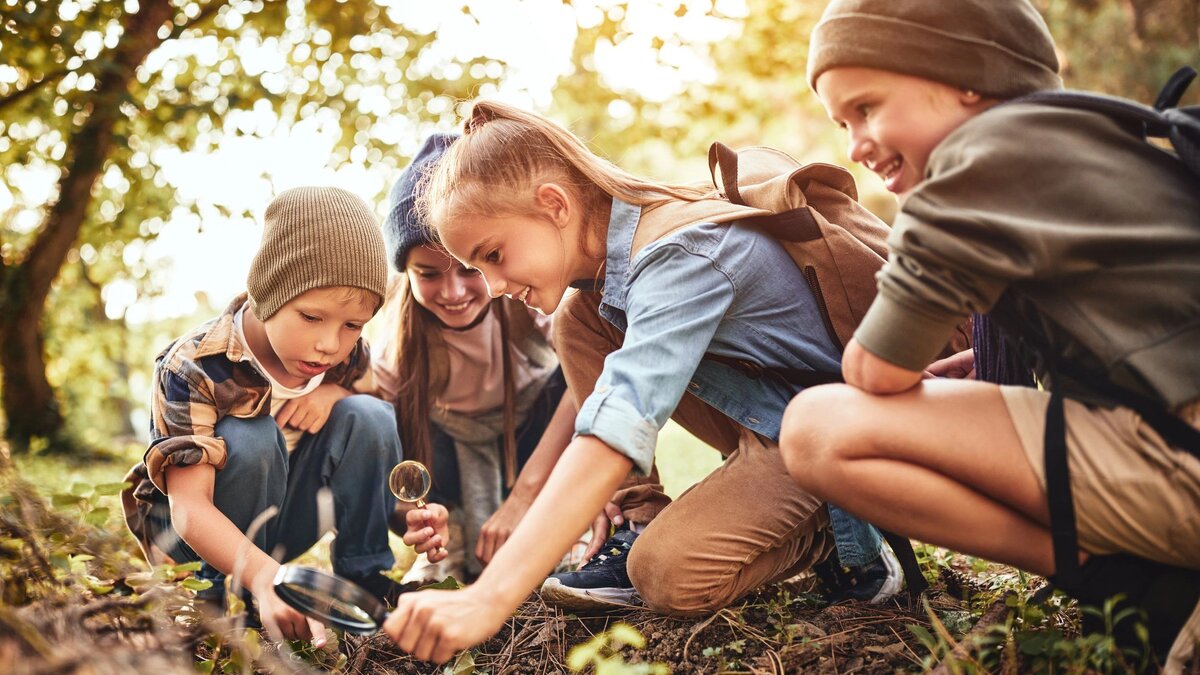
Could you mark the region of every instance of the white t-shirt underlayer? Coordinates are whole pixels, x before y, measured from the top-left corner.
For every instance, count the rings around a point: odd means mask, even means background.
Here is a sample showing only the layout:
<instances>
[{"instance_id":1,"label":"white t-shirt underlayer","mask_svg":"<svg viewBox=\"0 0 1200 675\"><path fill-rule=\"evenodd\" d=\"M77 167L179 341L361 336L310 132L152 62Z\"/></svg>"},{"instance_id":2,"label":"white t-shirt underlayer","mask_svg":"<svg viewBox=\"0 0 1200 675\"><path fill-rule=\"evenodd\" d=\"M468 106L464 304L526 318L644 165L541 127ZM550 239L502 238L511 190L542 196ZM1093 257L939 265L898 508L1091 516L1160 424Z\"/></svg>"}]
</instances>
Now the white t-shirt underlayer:
<instances>
[{"instance_id":1,"label":"white t-shirt underlayer","mask_svg":"<svg viewBox=\"0 0 1200 675\"><path fill-rule=\"evenodd\" d=\"M255 354L246 338L243 327L243 315L249 308L248 302L235 314L234 321L237 336L247 348L241 360L251 362L267 379L271 387L271 399L270 414L275 417L287 401L301 397L310 393L323 382L325 373L323 372L311 378L299 388L286 387L275 379ZM305 432L289 426L283 429L286 446L289 453L293 451Z\"/></svg>"}]
</instances>

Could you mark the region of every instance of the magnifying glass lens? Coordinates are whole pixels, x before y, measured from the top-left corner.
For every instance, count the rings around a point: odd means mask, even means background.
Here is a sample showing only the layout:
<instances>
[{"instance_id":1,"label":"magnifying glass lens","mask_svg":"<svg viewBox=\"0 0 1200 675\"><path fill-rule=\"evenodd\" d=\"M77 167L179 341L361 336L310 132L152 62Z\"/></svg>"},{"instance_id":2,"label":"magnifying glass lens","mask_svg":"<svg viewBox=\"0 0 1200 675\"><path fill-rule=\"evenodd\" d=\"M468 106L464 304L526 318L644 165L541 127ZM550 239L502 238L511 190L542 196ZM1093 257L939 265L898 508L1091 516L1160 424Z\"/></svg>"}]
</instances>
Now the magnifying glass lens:
<instances>
[{"instance_id":1,"label":"magnifying glass lens","mask_svg":"<svg viewBox=\"0 0 1200 675\"><path fill-rule=\"evenodd\" d=\"M371 634L378 631L386 617L386 607L375 597L351 582L315 569L297 566L283 565L276 577L274 587L279 598L298 611L333 628L356 634Z\"/></svg>"},{"instance_id":2,"label":"magnifying glass lens","mask_svg":"<svg viewBox=\"0 0 1200 675\"><path fill-rule=\"evenodd\" d=\"M374 626L374 622L368 613L360 607L338 599L294 584L286 585L286 592L301 600L310 612L319 616L322 621L350 622Z\"/></svg>"},{"instance_id":3,"label":"magnifying glass lens","mask_svg":"<svg viewBox=\"0 0 1200 675\"><path fill-rule=\"evenodd\" d=\"M419 462L412 460L406 460L396 465L389 474L388 485L393 494L401 501L422 505L422 501L428 493L431 487L431 476L427 468Z\"/></svg>"}]
</instances>

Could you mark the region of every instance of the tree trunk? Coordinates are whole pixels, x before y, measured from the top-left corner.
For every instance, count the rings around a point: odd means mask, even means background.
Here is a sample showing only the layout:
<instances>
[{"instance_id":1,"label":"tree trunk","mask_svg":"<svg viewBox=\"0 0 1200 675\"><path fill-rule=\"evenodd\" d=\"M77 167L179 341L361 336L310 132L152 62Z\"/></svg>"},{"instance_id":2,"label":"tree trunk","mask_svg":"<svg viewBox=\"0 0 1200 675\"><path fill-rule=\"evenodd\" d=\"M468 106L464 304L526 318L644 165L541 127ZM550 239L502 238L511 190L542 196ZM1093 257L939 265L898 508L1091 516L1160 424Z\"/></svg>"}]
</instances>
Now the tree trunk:
<instances>
[{"instance_id":1,"label":"tree trunk","mask_svg":"<svg viewBox=\"0 0 1200 675\"><path fill-rule=\"evenodd\" d=\"M66 142L74 156L59 181L58 196L25 260L5 268L0 303L0 372L3 393L2 400L7 424L6 436L14 442L15 449L25 448L33 437L59 438L64 421L46 376L41 321L50 288L78 236L91 201L91 192L113 144L112 132L121 112L120 108L137 68L152 50L164 41L159 32L175 11L169 0L142 0L139 11L127 16L122 37L111 55L109 66L100 77L87 119Z\"/></svg>"}]
</instances>

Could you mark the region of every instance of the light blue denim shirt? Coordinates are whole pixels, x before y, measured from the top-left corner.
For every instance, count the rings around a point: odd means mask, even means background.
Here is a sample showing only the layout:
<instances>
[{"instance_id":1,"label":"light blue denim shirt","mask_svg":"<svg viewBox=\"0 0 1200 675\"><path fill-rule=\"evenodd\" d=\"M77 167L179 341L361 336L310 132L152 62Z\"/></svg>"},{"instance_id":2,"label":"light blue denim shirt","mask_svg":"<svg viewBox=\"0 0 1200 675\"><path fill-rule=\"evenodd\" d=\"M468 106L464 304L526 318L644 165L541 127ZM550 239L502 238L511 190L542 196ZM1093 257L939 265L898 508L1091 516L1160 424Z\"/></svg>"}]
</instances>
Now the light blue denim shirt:
<instances>
[{"instance_id":1,"label":"light blue denim shirt","mask_svg":"<svg viewBox=\"0 0 1200 675\"><path fill-rule=\"evenodd\" d=\"M641 474L650 471L658 434L687 390L743 426L778 442L783 411L801 387L787 385L774 378L751 378L737 369L703 358L708 353L750 361L766 367L803 368L831 372L840 372L840 351L828 335L809 286L791 258L772 237L748 225L706 223L684 228L646 246L631 260L632 240L642 209L614 199L609 225L606 267L599 313L625 334L622 347L608 356L594 390L581 407L574 426L577 435L593 435L631 459ZM860 565L877 558L881 539L874 528L836 509L830 508L841 564Z\"/></svg>"}]
</instances>

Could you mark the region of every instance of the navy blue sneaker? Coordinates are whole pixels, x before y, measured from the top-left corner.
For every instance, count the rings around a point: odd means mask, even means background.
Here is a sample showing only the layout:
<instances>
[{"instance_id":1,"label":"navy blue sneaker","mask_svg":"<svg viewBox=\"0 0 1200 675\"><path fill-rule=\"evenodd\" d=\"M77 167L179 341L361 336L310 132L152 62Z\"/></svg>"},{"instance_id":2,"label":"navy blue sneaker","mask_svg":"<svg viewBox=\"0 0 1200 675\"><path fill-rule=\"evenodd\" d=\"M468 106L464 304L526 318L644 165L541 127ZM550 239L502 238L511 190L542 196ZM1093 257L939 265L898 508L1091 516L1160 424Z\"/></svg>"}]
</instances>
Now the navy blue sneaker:
<instances>
[{"instance_id":1,"label":"navy blue sneaker","mask_svg":"<svg viewBox=\"0 0 1200 675\"><path fill-rule=\"evenodd\" d=\"M904 581L904 576L899 562L889 546L885 542L877 559L860 567L843 567L838 564L836 552L832 553L828 559L814 566L813 570L822 581L827 599L832 603L839 603L853 600L876 604L886 601L899 593Z\"/></svg>"},{"instance_id":2,"label":"navy blue sneaker","mask_svg":"<svg viewBox=\"0 0 1200 675\"><path fill-rule=\"evenodd\" d=\"M540 589L540 596L548 604L574 610L587 609L605 609L638 605L641 601L628 577L626 569L627 556L638 534L628 529L619 529L609 538L595 555L577 571L554 574L547 578Z\"/></svg>"}]
</instances>

